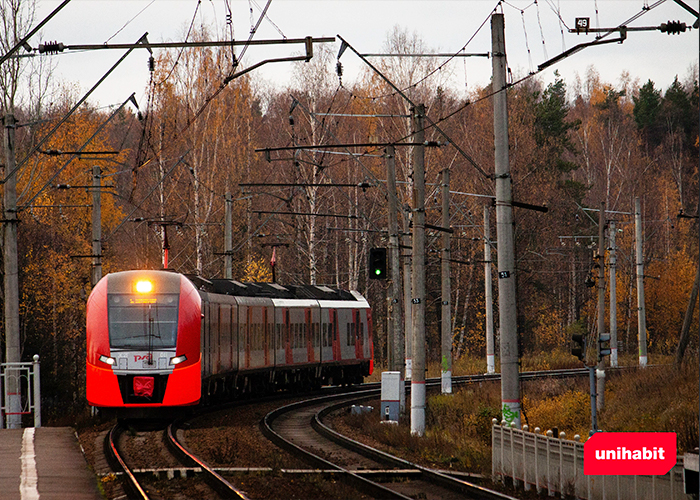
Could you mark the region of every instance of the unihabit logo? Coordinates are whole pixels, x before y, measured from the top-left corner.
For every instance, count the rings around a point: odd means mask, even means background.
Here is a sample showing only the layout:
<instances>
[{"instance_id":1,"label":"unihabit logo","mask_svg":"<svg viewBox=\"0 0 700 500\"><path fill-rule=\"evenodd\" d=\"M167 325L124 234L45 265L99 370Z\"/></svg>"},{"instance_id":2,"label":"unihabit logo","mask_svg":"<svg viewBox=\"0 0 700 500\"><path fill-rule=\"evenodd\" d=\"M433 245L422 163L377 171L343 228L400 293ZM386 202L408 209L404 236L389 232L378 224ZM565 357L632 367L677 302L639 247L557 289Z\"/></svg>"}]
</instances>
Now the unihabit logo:
<instances>
[{"instance_id":1,"label":"unihabit logo","mask_svg":"<svg viewBox=\"0 0 700 500\"><path fill-rule=\"evenodd\" d=\"M595 456L596 460L665 460L665 449L656 447L649 449L645 447L641 449L631 450L623 446L615 449L595 449Z\"/></svg>"},{"instance_id":2,"label":"unihabit logo","mask_svg":"<svg viewBox=\"0 0 700 500\"><path fill-rule=\"evenodd\" d=\"M599 432L590 437L584 445L584 474L589 475L665 475L676 463L676 443L677 439L675 433L613 433Z\"/></svg>"}]
</instances>

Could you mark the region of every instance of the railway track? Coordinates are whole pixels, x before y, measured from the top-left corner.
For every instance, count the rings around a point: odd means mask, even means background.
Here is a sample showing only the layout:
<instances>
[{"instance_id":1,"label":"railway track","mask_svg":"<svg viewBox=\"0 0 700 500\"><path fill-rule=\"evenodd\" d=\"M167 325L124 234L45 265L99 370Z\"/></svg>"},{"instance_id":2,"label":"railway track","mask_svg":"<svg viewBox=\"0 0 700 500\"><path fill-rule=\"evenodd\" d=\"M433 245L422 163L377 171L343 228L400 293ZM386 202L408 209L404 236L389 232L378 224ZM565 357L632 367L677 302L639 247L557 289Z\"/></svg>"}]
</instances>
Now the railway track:
<instances>
[{"instance_id":1,"label":"railway track","mask_svg":"<svg viewBox=\"0 0 700 500\"><path fill-rule=\"evenodd\" d=\"M323 424L323 418L338 409L370 399L376 399L380 393L380 387L376 386L351 395L330 395L288 405L269 413L261 423L262 432L276 444L327 474L336 474L351 486L374 498L401 499L415 498L438 499L462 498L479 499L507 499L511 497L418 465L375 449L341 435ZM586 369L544 371L521 373L522 379L529 380L550 377L563 378L587 375ZM499 379L500 375L473 375L453 378L454 385L467 384ZM440 380L427 381L429 386L439 387Z\"/></svg>"},{"instance_id":2,"label":"railway track","mask_svg":"<svg viewBox=\"0 0 700 500\"><path fill-rule=\"evenodd\" d=\"M174 421L163 431L165 444L176 459L181 463L183 467L171 467L167 469L166 475L173 477L176 473L181 477L186 477L197 474L220 498L248 500L244 493L238 489L219 474L205 462L190 452L178 439L178 427ZM123 478L122 484L125 492L130 499L148 500L162 497L160 493L152 493L147 485L140 478L147 476L156 477L163 469L136 469L129 465L126 457L119 444L121 435L127 430L123 425L119 423L105 436L105 451L112 470Z\"/></svg>"},{"instance_id":3,"label":"railway track","mask_svg":"<svg viewBox=\"0 0 700 500\"><path fill-rule=\"evenodd\" d=\"M379 397L381 390L379 383L351 387L349 391L341 392L338 388L324 390L325 395L284 406L267 414L260 424L262 432L274 443L313 466L315 473L332 480L341 479L350 487L372 498L416 498L416 494L427 499L473 498L494 499L511 498L373 449L338 434L322 423L325 416L341 407ZM188 478L188 482L195 482L210 491L212 497L246 499L246 494L221 476L222 469L216 470L182 444L184 422L175 422L160 432L171 457L164 459L153 456L148 459L148 468L135 466L136 461L120 449L120 437L127 429L119 423L105 437L105 453L113 470L122 480L124 491L129 498L143 499L167 497L153 483L153 477L160 476ZM523 379L530 380L547 377L561 378L587 375L587 371L578 369L522 373ZM500 375L473 375L453 378L454 385L498 380ZM439 380L429 380L428 384L439 387Z\"/></svg>"}]
</instances>

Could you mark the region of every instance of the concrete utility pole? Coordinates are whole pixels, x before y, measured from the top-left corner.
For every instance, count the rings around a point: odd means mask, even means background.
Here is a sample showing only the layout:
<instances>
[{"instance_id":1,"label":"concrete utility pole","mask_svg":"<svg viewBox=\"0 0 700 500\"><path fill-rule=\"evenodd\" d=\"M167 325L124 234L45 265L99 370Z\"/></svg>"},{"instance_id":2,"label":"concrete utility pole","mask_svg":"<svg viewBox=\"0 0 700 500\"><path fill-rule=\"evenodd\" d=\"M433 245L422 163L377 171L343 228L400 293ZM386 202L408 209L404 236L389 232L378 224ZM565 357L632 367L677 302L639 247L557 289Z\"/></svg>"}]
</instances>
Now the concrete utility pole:
<instances>
[{"instance_id":1,"label":"concrete utility pole","mask_svg":"<svg viewBox=\"0 0 700 500\"><path fill-rule=\"evenodd\" d=\"M4 268L5 333L6 355L5 362L10 363L20 363L20 338L18 276L17 218L16 177L15 138L16 122L14 114L8 113L4 117L5 180L4 187L4 248L3 252ZM6 370L5 394L8 398L4 401L9 411L7 417L7 429L17 429L21 427L21 400L18 374L13 370Z\"/></svg>"},{"instance_id":2,"label":"concrete utility pole","mask_svg":"<svg viewBox=\"0 0 700 500\"><path fill-rule=\"evenodd\" d=\"M425 181L424 148L422 144L425 140L424 126L425 108L423 104L411 108L412 130L414 141L420 145L413 146L413 239L412 248L413 252L412 279L413 286L412 295L413 358L413 366L411 384L411 434L420 437L424 436L425 426L425 403L426 399L425 380L425 234Z\"/></svg>"},{"instance_id":3,"label":"concrete utility pole","mask_svg":"<svg viewBox=\"0 0 700 500\"><path fill-rule=\"evenodd\" d=\"M450 278L451 268L450 264L451 252L451 236L448 230L450 225L449 197L450 177L450 169L446 167L443 171L442 194L442 213L443 243L441 269L442 279L441 293L442 297L441 310L441 349L442 353L441 368L441 394L452 394L452 340L451 317L451 283Z\"/></svg>"},{"instance_id":4,"label":"concrete utility pole","mask_svg":"<svg viewBox=\"0 0 700 500\"><path fill-rule=\"evenodd\" d=\"M404 251L403 256L403 268L404 284L403 288L404 302L404 331L406 332L405 339L405 381L412 380L413 329L412 324L412 305L411 301L412 293L412 254L410 230L411 215L410 208L404 209L403 230Z\"/></svg>"},{"instance_id":5,"label":"concrete utility pole","mask_svg":"<svg viewBox=\"0 0 700 500\"><path fill-rule=\"evenodd\" d=\"M225 211L224 246L225 278L231 280L232 278L232 194L229 192L225 192Z\"/></svg>"},{"instance_id":6,"label":"concrete utility pole","mask_svg":"<svg viewBox=\"0 0 700 500\"><path fill-rule=\"evenodd\" d=\"M487 374L495 374L495 347L493 313L492 269L491 254L490 227L490 221L489 206L484 204L484 246L485 298L486 332L486 340Z\"/></svg>"},{"instance_id":7,"label":"concrete utility pole","mask_svg":"<svg viewBox=\"0 0 700 500\"><path fill-rule=\"evenodd\" d=\"M638 319L638 335L639 357L639 365L646 368L647 362L647 336L645 312L644 283L644 264L642 244L642 231L641 210L640 197L635 197L635 235L636 257L637 287Z\"/></svg>"},{"instance_id":8,"label":"concrete utility pole","mask_svg":"<svg viewBox=\"0 0 700 500\"><path fill-rule=\"evenodd\" d=\"M101 227L101 170L99 166L95 165L92 169L92 253L92 284L93 288L102 278L102 249L101 240L102 236Z\"/></svg>"},{"instance_id":9,"label":"concrete utility pole","mask_svg":"<svg viewBox=\"0 0 700 500\"><path fill-rule=\"evenodd\" d=\"M501 384L502 406L502 419L509 424L513 423L520 428L520 405L516 295L516 285L512 204L512 185L510 172L508 146L508 123L506 81L506 64L504 22L504 14L493 14L491 19L492 37L492 62L494 99L494 136L495 158L496 209L498 252L499 300Z\"/></svg>"},{"instance_id":10,"label":"concrete utility pole","mask_svg":"<svg viewBox=\"0 0 700 500\"><path fill-rule=\"evenodd\" d=\"M599 216L598 253L597 258L598 268L598 302L597 307L598 319L597 323L598 331L598 340L597 345L598 361L596 373L597 381L597 410L600 411L604 408L604 386L605 380L604 363L604 359L600 354L600 337L605 331L605 248L605 202L602 201Z\"/></svg>"},{"instance_id":11,"label":"concrete utility pole","mask_svg":"<svg viewBox=\"0 0 700 500\"><path fill-rule=\"evenodd\" d=\"M391 145L386 147L388 204L390 271L390 292L388 313L390 330L392 337L390 345L389 367L390 371L400 371L402 381L405 374L405 340L404 332L401 326L401 282L400 269L398 215L398 203L396 185L395 162L395 147Z\"/></svg>"},{"instance_id":12,"label":"concrete utility pole","mask_svg":"<svg viewBox=\"0 0 700 500\"><path fill-rule=\"evenodd\" d=\"M609 226L609 236L610 252L609 256L610 294L610 314L609 318L611 355L610 353L610 367L618 367L617 325L616 287L616 244L615 240L617 231L615 221L610 221Z\"/></svg>"}]
</instances>

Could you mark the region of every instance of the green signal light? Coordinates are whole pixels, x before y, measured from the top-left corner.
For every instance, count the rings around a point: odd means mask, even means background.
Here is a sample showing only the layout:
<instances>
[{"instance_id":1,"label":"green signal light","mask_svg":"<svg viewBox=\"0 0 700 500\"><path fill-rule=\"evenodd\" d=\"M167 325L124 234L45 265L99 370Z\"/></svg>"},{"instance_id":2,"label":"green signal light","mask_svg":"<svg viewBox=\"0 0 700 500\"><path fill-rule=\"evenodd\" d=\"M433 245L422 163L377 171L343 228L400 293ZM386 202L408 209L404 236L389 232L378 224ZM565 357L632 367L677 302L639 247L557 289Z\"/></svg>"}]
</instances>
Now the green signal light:
<instances>
[{"instance_id":1,"label":"green signal light","mask_svg":"<svg viewBox=\"0 0 700 500\"><path fill-rule=\"evenodd\" d=\"M379 275L383 274L382 273L381 269L375 269L375 275L379 276Z\"/></svg>"}]
</instances>

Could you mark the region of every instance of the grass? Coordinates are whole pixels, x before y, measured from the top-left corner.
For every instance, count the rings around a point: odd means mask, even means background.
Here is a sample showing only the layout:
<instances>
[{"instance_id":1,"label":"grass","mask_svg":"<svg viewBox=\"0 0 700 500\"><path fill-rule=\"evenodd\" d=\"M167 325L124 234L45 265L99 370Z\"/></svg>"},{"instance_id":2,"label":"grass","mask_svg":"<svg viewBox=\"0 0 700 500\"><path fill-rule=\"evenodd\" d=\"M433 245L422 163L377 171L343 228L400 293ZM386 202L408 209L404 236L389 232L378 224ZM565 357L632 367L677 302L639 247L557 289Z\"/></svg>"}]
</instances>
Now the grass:
<instances>
[{"instance_id":1,"label":"grass","mask_svg":"<svg viewBox=\"0 0 700 500\"><path fill-rule=\"evenodd\" d=\"M375 413L345 417L335 420L340 431L349 432L373 445L427 466L465 471L489 475L490 467L491 418L499 418L500 386L499 382L490 382L456 388L453 395L430 394L427 401L425 437L421 438L411 436L408 418L403 416L399 426L381 425ZM678 436L678 454L697 447L698 437L698 363L688 363L678 372L670 363L670 358L654 357L649 360L657 364L644 369L634 368L617 372L610 370L606 371L605 407L598 415L599 427L605 431L676 432ZM578 434L586 439L590 428L590 402L588 377L560 380L550 379L523 383L521 389L523 420L532 429L539 426L542 432L555 427L566 433L569 439ZM582 367L581 363L569 354L561 352L546 352L523 360L521 371ZM462 359L453 363L453 375L484 373L486 368L484 359ZM635 355L620 358L620 365L635 367L638 361ZM439 364L428 366L428 377L440 377ZM378 381L381 377L381 368L374 371Z\"/></svg>"}]
</instances>

